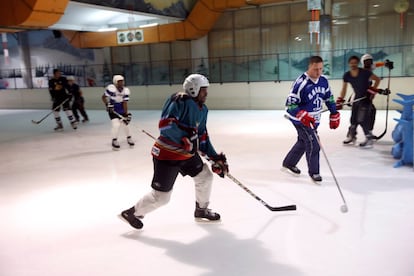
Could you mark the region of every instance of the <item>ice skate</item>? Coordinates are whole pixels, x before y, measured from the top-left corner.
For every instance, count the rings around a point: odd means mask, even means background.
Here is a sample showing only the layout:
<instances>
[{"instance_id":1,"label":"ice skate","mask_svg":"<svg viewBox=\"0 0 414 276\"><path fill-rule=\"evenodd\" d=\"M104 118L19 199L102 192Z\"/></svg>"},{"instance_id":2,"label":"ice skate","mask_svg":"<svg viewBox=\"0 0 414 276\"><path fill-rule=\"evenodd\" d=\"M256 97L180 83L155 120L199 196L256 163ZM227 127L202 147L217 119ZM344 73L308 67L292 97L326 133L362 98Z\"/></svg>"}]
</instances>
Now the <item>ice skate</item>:
<instances>
[{"instance_id":1,"label":"ice skate","mask_svg":"<svg viewBox=\"0 0 414 276\"><path fill-rule=\"evenodd\" d=\"M112 142L112 149L114 150L118 150L120 149L120 145L117 139L113 139Z\"/></svg>"},{"instance_id":2,"label":"ice skate","mask_svg":"<svg viewBox=\"0 0 414 276\"><path fill-rule=\"evenodd\" d=\"M63 131L63 127L62 123L57 123L57 125L54 129L54 131Z\"/></svg>"},{"instance_id":3,"label":"ice skate","mask_svg":"<svg viewBox=\"0 0 414 276\"><path fill-rule=\"evenodd\" d=\"M194 214L196 221L216 221L220 220L220 215L217 213L211 211L211 209L205 208L200 208L198 203L196 201L196 208Z\"/></svg>"},{"instance_id":4,"label":"ice skate","mask_svg":"<svg viewBox=\"0 0 414 276\"><path fill-rule=\"evenodd\" d=\"M283 165L283 170L284 170L292 174L292 175L299 176L301 172L300 169L295 166L287 166Z\"/></svg>"},{"instance_id":5,"label":"ice skate","mask_svg":"<svg viewBox=\"0 0 414 276\"><path fill-rule=\"evenodd\" d=\"M313 174L309 176L311 177L311 179L315 182L321 182L322 180L322 176L321 178L320 174Z\"/></svg>"},{"instance_id":6,"label":"ice skate","mask_svg":"<svg viewBox=\"0 0 414 276\"><path fill-rule=\"evenodd\" d=\"M132 136L128 136L127 138L127 142L131 148L132 147L135 145L135 144L131 137Z\"/></svg>"},{"instance_id":7,"label":"ice skate","mask_svg":"<svg viewBox=\"0 0 414 276\"><path fill-rule=\"evenodd\" d=\"M77 128L77 121L72 121L71 124L72 127L75 131Z\"/></svg>"},{"instance_id":8,"label":"ice skate","mask_svg":"<svg viewBox=\"0 0 414 276\"><path fill-rule=\"evenodd\" d=\"M360 148L368 149L373 147L373 144L374 142L371 136L367 136L365 141L359 144Z\"/></svg>"},{"instance_id":9,"label":"ice skate","mask_svg":"<svg viewBox=\"0 0 414 276\"><path fill-rule=\"evenodd\" d=\"M350 145L350 144L354 145L356 142L356 137L354 136L347 136L347 137L343 142L344 145Z\"/></svg>"},{"instance_id":10,"label":"ice skate","mask_svg":"<svg viewBox=\"0 0 414 276\"><path fill-rule=\"evenodd\" d=\"M141 220L133 214L135 213L135 207L130 207L132 208L122 211L121 214L120 213L119 218L123 220L129 224L131 226L136 229L140 229L143 228L143 224Z\"/></svg>"}]
</instances>

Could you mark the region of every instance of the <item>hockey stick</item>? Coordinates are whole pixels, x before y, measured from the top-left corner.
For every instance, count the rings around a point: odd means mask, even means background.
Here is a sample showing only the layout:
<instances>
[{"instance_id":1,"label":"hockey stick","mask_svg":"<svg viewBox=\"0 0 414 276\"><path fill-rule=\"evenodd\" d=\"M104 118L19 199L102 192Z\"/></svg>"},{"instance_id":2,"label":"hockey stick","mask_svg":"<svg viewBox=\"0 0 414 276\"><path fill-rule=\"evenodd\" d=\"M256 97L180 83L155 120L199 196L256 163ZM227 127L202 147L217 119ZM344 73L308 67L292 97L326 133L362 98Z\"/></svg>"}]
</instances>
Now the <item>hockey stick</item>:
<instances>
[{"instance_id":1,"label":"hockey stick","mask_svg":"<svg viewBox=\"0 0 414 276\"><path fill-rule=\"evenodd\" d=\"M34 124L39 124L54 112L60 108L64 103L71 99L72 98L68 98L61 103L61 104L56 107L46 115L44 117L37 121L33 120L30 121Z\"/></svg>"},{"instance_id":2,"label":"hockey stick","mask_svg":"<svg viewBox=\"0 0 414 276\"><path fill-rule=\"evenodd\" d=\"M237 179L229 173L227 172L225 175L249 194L261 203L267 208L272 211L292 211L297 209L296 205L278 206L277 207L271 206L264 201L244 185ZM157 139L151 134L143 129L141 129L141 131L151 138L155 140ZM199 154L202 156L209 162L210 162L211 164L212 160L203 154Z\"/></svg>"},{"instance_id":3,"label":"hockey stick","mask_svg":"<svg viewBox=\"0 0 414 276\"><path fill-rule=\"evenodd\" d=\"M331 173L338 190L340 195L343 202L343 204L340 208L340 211L344 213L348 212L348 207L341 189L329 161L324 149L317 133L312 124L311 123L311 127L320 147L321 150L324 156Z\"/></svg>"},{"instance_id":4,"label":"hockey stick","mask_svg":"<svg viewBox=\"0 0 414 276\"><path fill-rule=\"evenodd\" d=\"M387 95L386 113L386 115L385 128L383 132L378 136L373 136L372 138L376 140L378 140L382 138L386 133L387 131L388 121L389 103L389 92ZM390 88L390 84L391 70L392 69L388 68L389 69L388 80L387 89L389 90Z\"/></svg>"},{"instance_id":5,"label":"hockey stick","mask_svg":"<svg viewBox=\"0 0 414 276\"><path fill-rule=\"evenodd\" d=\"M329 168L339 192L343 202L343 204L340 208L341 212L345 213L348 212L348 207L341 189L334 173L326 154L324 149L321 143L318 135L313 125L311 124L310 126L312 129L315 137L317 141L324 156ZM285 114L284 117L287 119L291 119L296 121L300 121L299 119L289 114Z\"/></svg>"},{"instance_id":6,"label":"hockey stick","mask_svg":"<svg viewBox=\"0 0 414 276\"><path fill-rule=\"evenodd\" d=\"M366 96L359 98L352 101L345 102L340 104L340 106L348 105L352 105L352 104L363 100L367 98ZM329 109L325 109L320 112L323 113L329 111Z\"/></svg>"}]
</instances>

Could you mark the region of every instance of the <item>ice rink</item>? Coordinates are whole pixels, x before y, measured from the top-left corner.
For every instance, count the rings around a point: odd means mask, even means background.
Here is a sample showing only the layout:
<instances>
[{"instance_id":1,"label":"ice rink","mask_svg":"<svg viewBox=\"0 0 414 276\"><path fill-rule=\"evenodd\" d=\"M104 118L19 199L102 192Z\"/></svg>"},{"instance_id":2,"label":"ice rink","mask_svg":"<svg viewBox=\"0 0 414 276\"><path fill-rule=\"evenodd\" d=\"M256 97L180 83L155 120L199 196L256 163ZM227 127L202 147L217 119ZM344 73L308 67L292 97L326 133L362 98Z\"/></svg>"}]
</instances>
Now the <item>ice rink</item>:
<instances>
[{"instance_id":1,"label":"ice rink","mask_svg":"<svg viewBox=\"0 0 414 276\"><path fill-rule=\"evenodd\" d=\"M142 129L156 135L160 111L132 111L133 119L130 126L136 143L135 148L129 148L124 138L120 138L121 151L111 151L110 122L105 111L89 111L90 122L82 125L75 131L70 128L67 118L63 118L65 130L54 134L55 123L52 115L38 125L30 123L43 117L50 110L0 110L0 218L0 276L128 276L149 275L166 276L238 276L245 275L276 276L410 276L414 275L414 172L412 166L393 168L395 162L390 153L392 145L391 133L400 114L390 110L387 134L370 149L361 149L356 146L342 146L349 120L350 111L342 111L341 126L336 131L328 128L328 114L324 114L319 133L324 148L349 207L349 213L340 213L342 201L323 154L320 159L323 182L318 186L309 179L304 158L299 164L302 173L298 178L280 170L282 160L296 139L295 129L283 116L283 111L209 111L208 127L211 139L217 151L223 151L227 156L231 174L269 204L274 206L297 204L297 211L271 212L228 178L222 179L215 175L210 207L222 215L220 223L198 223L194 221L194 186L191 178L179 176L170 203L145 217L143 230L136 231L117 217L121 210L131 207L149 189L152 176L152 162L150 152L153 140L143 133ZM378 111L374 135L380 135L385 127L385 111ZM359 131L359 143L363 140L361 128Z\"/></svg>"}]
</instances>

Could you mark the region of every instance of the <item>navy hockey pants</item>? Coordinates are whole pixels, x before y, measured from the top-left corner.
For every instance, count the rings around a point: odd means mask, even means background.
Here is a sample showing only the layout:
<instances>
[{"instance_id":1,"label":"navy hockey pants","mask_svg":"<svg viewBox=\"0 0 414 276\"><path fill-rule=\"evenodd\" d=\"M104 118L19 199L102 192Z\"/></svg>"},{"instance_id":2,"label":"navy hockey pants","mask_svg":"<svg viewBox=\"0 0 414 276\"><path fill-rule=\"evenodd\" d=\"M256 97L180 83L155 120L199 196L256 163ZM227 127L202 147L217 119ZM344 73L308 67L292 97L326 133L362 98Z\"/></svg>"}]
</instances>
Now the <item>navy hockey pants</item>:
<instances>
[{"instance_id":1,"label":"navy hockey pants","mask_svg":"<svg viewBox=\"0 0 414 276\"><path fill-rule=\"evenodd\" d=\"M309 175L319 174L319 157L320 147L318 142L315 136L315 132L311 127L306 127L302 124L293 124L297 130L298 136L296 142L288 153L283 161L283 166L287 167L292 166L296 166L300 159L305 154L306 159L308 167L308 171Z\"/></svg>"}]
</instances>

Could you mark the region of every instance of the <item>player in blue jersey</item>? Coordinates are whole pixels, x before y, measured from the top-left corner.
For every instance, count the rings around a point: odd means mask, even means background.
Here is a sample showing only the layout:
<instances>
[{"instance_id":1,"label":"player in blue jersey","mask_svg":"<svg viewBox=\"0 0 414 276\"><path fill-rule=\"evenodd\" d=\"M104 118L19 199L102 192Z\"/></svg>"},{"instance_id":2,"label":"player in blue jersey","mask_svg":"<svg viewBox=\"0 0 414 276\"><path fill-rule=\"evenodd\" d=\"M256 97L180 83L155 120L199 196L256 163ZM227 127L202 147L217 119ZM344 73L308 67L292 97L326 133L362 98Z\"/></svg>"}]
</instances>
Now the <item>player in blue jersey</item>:
<instances>
[{"instance_id":1,"label":"player in blue jersey","mask_svg":"<svg viewBox=\"0 0 414 276\"><path fill-rule=\"evenodd\" d=\"M283 167L294 174L299 175L301 171L296 165L305 153L307 163L309 176L315 181L322 181L320 174L319 156L320 148L318 141L315 136L320 120L324 102L330 111L330 128L335 129L339 126L340 120L340 115L336 108L335 103L327 78L322 75L323 65L323 59L318 56L312 56L309 60L308 70L295 80L292 86L286 102L287 112L298 134L296 142L288 153L283 161Z\"/></svg>"},{"instance_id":2,"label":"player in blue jersey","mask_svg":"<svg viewBox=\"0 0 414 276\"><path fill-rule=\"evenodd\" d=\"M120 150L120 145L118 139L120 128L123 128L127 139L127 142L131 147L134 146L134 141L132 140L128 124L131 119L131 113L128 112L128 104L130 92L129 88L124 86L124 77L121 75L113 75L113 84L109 84L106 88L104 93L102 96L102 100L105 105L112 124L111 132L112 138L112 146L113 150Z\"/></svg>"},{"instance_id":3,"label":"player in blue jersey","mask_svg":"<svg viewBox=\"0 0 414 276\"><path fill-rule=\"evenodd\" d=\"M123 211L120 216L134 228L139 229L143 227L142 218L148 213L168 203L178 174L192 177L195 184L195 193L196 205L194 215L196 219L215 221L220 219L220 215L207 208L209 204L212 185L212 174L207 164L202 161L199 152L206 155L213 162L212 170L223 178L228 171L227 159L223 153L218 154L215 150L210 141L206 126L208 109L205 104L209 82L205 76L198 74L190 74L183 83L184 92L178 92L169 97L163 107L159 125L160 135L153 146L152 151L154 170L150 192L144 196L131 208Z\"/></svg>"},{"instance_id":4,"label":"player in blue jersey","mask_svg":"<svg viewBox=\"0 0 414 276\"><path fill-rule=\"evenodd\" d=\"M350 121L351 125L348 130L347 137L343 142L345 144L355 143L358 124L362 127L364 134L366 138L364 142L360 143L360 147L365 148L373 147L373 136L371 131L373 126L373 118L372 120L374 106L373 106L372 101L375 95L378 91L377 88L380 82L380 78L373 74L370 70L366 70L358 66L360 61L358 56L352 56L348 59L348 63L350 70L343 75L343 85L339 96L336 101L337 105L337 109L341 109L347 90L347 84L350 83L354 91L355 95L353 101Z\"/></svg>"}]
</instances>

